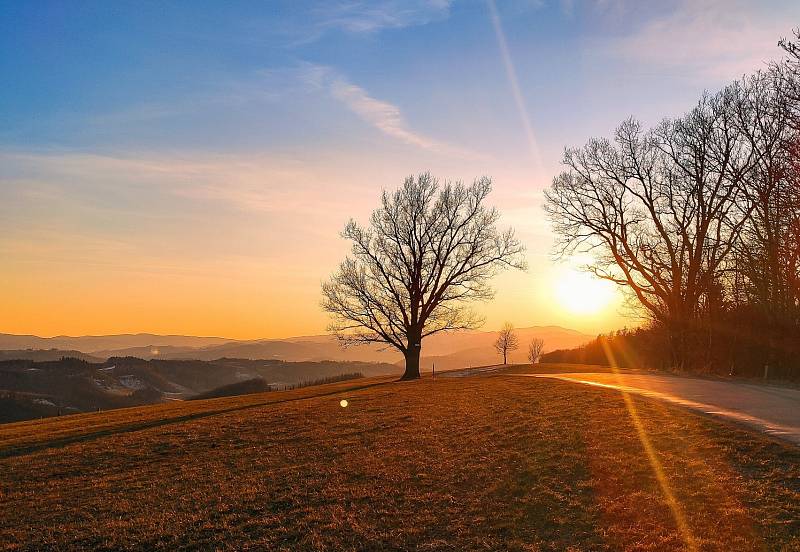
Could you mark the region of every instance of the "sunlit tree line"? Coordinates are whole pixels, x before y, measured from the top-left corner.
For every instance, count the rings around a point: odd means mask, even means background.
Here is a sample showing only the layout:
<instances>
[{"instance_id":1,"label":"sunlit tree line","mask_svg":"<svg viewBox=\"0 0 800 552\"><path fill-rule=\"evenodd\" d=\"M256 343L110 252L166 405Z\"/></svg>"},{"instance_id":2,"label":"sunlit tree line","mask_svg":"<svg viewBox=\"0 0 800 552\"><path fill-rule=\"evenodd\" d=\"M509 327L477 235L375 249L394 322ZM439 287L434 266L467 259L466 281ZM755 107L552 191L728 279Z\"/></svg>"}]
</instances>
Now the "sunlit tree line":
<instances>
[{"instance_id":1,"label":"sunlit tree line","mask_svg":"<svg viewBox=\"0 0 800 552\"><path fill-rule=\"evenodd\" d=\"M759 373L769 365L774 376L800 377L800 124L799 100L800 36L781 42L786 58L713 94L704 94L689 112L648 129L632 118L622 123L610 139L592 139L583 147L565 151L565 171L556 177L546 194L546 211L556 232L558 253L567 256L579 253L591 259L585 269L626 289L631 305L650 322L647 329L609 338L629 357L647 358L648 363L682 369L744 374Z\"/></svg>"}]
</instances>

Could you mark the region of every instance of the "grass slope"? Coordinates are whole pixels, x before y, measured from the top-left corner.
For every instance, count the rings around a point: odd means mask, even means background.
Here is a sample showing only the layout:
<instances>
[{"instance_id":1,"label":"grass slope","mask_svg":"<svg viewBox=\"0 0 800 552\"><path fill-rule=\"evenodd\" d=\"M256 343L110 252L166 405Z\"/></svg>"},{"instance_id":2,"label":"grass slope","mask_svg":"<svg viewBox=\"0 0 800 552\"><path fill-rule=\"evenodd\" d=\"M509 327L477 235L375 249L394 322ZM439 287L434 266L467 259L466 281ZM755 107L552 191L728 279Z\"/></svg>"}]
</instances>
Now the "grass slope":
<instances>
[{"instance_id":1,"label":"grass slope","mask_svg":"<svg viewBox=\"0 0 800 552\"><path fill-rule=\"evenodd\" d=\"M8 549L146 549L397 550L413 548L427 550L681 550L685 544L622 396L613 391L555 381L502 375L397 383L388 378L353 381L291 391L129 409L0 426L0 541ZM696 544L703 550L800 549L800 450L658 402L632 398L640 423ZM349 400L347 409L339 406L341 397Z\"/></svg>"}]
</instances>

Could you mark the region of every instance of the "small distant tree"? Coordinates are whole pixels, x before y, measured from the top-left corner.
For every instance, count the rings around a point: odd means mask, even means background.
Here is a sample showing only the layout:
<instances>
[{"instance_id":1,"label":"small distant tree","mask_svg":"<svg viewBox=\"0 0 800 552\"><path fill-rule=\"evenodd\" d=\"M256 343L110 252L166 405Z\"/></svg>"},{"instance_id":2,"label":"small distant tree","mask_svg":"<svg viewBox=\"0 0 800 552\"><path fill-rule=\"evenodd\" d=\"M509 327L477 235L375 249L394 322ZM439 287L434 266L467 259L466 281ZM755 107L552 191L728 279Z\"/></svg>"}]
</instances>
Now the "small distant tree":
<instances>
[{"instance_id":1,"label":"small distant tree","mask_svg":"<svg viewBox=\"0 0 800 552\"><path fill-rule=\"evenodd\" d=\"M334 317L330 328L344 344L382 343L395 347L406 357L404 379L419 379L422 339L442 331L478 328L483 321L468 308L468 302L490 299L493 295L489 280L502 268L525 268L524 250L511 229L498 229L499 211L484 204L491 190L491 179L484 177L467 186L459 182L441 185L428 173L415 178L409 177L396 192L383 192L380 208L374 211L366 228L350 220L342 235L352 242L352 255L344 260L328 282L323 284L323 308Z\"/></svg>"},{"instance_id":2,"label":"small distant tree","mask_svg":"<svg viewBox=\"0 0 800 552\"><path fill-rule=\"evenodd\" d=\"M530 342L528 348L528 358L531 364L534 364L538 362L541 356L544 343L544 339L534 337Z\"/></svg>"},{"instance_id":3,"label":"small distant tree","mask_svg":"<svg viewBox=\"0 0 800 552\"><path fill-rule=\"evenodd\" d=\"M503 356L503 364L507 364L507 357L509 352L519 348L519 339L514 329L513 325L507 322L500 331L497 339L494 344L495 349Z\"/></svg>"}]
</instances>

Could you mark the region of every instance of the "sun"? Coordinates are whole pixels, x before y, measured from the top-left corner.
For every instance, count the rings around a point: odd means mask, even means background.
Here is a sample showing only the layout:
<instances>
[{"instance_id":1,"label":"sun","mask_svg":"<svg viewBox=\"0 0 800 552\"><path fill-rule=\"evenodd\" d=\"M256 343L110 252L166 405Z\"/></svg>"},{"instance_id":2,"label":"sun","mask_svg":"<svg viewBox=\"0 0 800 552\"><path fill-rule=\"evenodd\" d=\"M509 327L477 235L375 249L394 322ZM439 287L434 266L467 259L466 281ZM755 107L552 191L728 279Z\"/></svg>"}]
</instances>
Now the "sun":
<instances>
[{"instance_id":1,"label":"sun","mask_svg":"<svg viewBox=\"0 0 800 552\"><path fill-rule=\"evenodd\" d=\"M555 284L555 293L557 301L563 309L575 314L590 315L599 313L610 304L614 297L614 287L612 283L597 278L587 273L568 268L561 271Z\"/></svg>"}]
</instances>

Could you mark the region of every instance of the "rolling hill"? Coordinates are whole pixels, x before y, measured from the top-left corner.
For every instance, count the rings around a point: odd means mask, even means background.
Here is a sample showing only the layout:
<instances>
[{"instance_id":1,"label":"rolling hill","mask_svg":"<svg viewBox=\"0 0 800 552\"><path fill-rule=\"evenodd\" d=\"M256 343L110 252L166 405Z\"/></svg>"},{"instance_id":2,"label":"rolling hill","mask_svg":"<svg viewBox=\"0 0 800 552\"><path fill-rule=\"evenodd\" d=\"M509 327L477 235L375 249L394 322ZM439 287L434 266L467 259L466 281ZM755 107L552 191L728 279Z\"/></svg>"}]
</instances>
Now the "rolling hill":
<instances>
[{"instance_id":1,"label":"rolling hill","mask_svg":"<svg viewBox=\"0 0 800 552\"><path fill-rule=\"evenodd\" d=\"M152 359L215 360L221 358L237 358L255 360L276 359L295 362L310 362L328 360L343 362L353 361L391 363L402 362L402 357L396 351L375 346L356 347L344 349L334 337L329 335L305 336L282 339L240 340L217 338L182 336L161 336L150 334L46 338L0 334L0 349L55 348L67 348L101 358L132 356L148 360ZM430 370L431 363L436 362L438 370L496 363L499 358L491 347L498 332L470 331L434 335L426 339L423 345L423 369ZM557 326L544 326L517 329L522 347L510 355L510 362L524 362L527 343L532 337L539 337L545 340L545 351L576 347L591 340L593 336Z\"/></svg>"},{"instance_id":2,"label":"rolling hill","mask_svg":"<svg viewBox=\"0 0 800 552\"><path fill-rule=\"evenodd\" d=\"M400 373L400 368L393 364L325 361L319 362L287 362L276 360L221 359L213 361L181 360L144 360L132 357L114 357L102 362L90 362L74 358L38 362L27 360L0 361L0 423L57 415L144 405L185 399L227 386L235 386L245 381L262 380L269 389L280 389L310 381L356 373L372 376Z\"/></svg>"},{"instance_id":3,"label":"rolling hill","mask_svg":"<svg viewBox=\"0 0 800 552\"><path fill-rule=\"evenodd\" d=\"M91 353L102 350L116 350L133 347L143 347L151 345L183 347L201 347L225 343L233 340L216 337L203 337L138 333L140 334L128 334L93 336L80 336L76 337L68 336L42 337L30 335L0 334L0 349L6 350L13 349L59 349L74 350L86 353Z\"/></svg>"},{"instance_id":4,"label":"rolling hill","mask_svg":"<svg viewBox=\"0 0 800 552\"><path fill-rule=\"evenodd\" d=\"M242 341L221 338L144 334L49 338L0 334L0 345L10 349L0 351L0 423L68 413L113 409L183 399L221 387L239 384L243 381L260 378L275 388L351 372L372 376L401 373L404 359L396 351L375 346L343 349L333 335ZM499 357L492 345L497 336L496 332L471 331L435 335L426 339L423 347L422 372L441 371L498 363ZM526 346L532 337L544 338L546 350L574 347L590 341L591 336L555 326L517 329L521 347L510 354L509 362L526 362Z\"/></svg>"},{"instance_id":5,"label":"rolling hill","mask_svg":"<svg viewBox=\"0 0 800 552\"><path fill-rule=\"evenodd\" d=\"M75 358L89 362L101 362L106 358L101 356L97 356L75 350L51 349L25 349L21 350L0 350L0 361L5 360L29 360L41 362L44 361L52 361L59 360L63 358Z\"/></svg>"}]
</instances>

